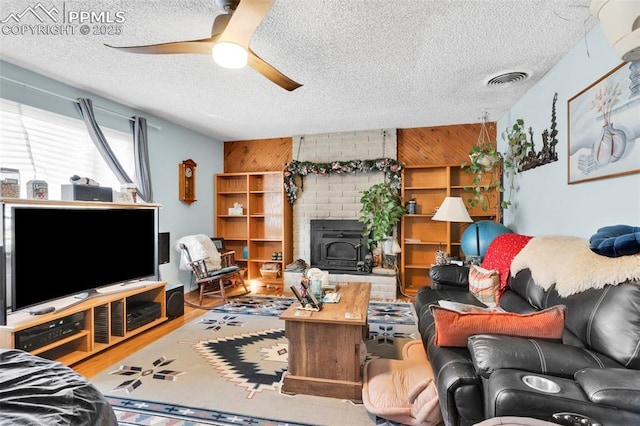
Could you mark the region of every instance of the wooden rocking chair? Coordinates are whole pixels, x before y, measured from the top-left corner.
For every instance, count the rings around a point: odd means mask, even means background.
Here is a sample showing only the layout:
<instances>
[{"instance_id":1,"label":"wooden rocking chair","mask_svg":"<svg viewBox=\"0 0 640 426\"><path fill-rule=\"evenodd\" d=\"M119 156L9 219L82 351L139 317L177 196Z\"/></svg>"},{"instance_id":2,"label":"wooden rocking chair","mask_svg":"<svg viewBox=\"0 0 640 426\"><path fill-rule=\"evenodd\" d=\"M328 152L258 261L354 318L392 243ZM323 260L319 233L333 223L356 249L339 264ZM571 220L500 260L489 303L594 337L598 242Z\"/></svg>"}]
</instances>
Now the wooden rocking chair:
<instances>
[{"instance_id":1,"label":"wooden rocking chair","mask_svg":"<svg viewBox=\"0 0 640 426\"><path fill-rule=\"evenodd\" d=\"M205 296L212 297L220 297L227 303L226 290L241 285L245 292L237 295L247 294L249 292L242 276L243 272L238 265L235 264L235 251L226 251L219 253L220 259L220 268L210 269L211 262L208 262L208 256L193 260L190 250L186 242L178 242L178 246L185 256L187 265L189 266L193 274L195 284L199 286L199 298L197 307L204 307L203 300ZM212 257L217 257L218 253L214 245L207 245L204 250L209 251L213 250Z\"/></svg>"}]
</instances>

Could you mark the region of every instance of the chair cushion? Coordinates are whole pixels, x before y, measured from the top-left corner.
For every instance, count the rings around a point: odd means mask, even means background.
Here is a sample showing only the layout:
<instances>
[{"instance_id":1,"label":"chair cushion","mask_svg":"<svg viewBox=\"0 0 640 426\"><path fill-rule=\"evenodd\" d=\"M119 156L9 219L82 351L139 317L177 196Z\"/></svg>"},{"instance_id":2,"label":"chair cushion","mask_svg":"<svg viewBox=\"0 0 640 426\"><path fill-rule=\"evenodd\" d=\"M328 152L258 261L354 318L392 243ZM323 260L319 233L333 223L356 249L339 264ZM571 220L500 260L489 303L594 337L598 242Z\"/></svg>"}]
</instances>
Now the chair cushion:
<instances>
[{"instance_id":1,"label":"chair cushion","mask_svg":"<svg viewBox=\"0 0 640 426\"><path fill-rule=\"evenodd\" d=\"M432 304L430 308L435 322L435 344L439 346L445 346L466 347L468 337L478 334L498 334L514 336L560 340L562 336L564 327L564 321L567 308L563 305L558 305L544 310L526 314L519 314L511 312L460 312L443 308Z\"/></svg>"},{"instance_id":2,"label":"chair cushion","mask_svg":"<svg viewBox=\"0 0 640 426\"><path fill-rule=\"evenodd\" d=\"M239 266L235 265L231 266L230 266L212 271L209 272L209 276L212 277L220 275L228 274L240 270Z\"/></svg>"}]
</instances>

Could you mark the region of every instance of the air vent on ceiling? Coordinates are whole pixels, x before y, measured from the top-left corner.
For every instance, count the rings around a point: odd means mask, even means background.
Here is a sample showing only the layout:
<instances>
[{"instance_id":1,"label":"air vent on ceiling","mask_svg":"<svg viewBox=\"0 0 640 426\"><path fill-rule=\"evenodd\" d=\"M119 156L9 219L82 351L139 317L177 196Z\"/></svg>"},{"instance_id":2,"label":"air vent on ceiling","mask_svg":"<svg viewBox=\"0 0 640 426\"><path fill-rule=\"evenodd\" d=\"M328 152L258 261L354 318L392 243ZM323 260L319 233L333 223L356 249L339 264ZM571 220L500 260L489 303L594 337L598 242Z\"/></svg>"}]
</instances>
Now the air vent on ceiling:
<instances>
[{"instance_id":1,"label":"air vent on ceiling","mask_svg":"<svg viewBox=\"0 0 640 426\"><path fill-rule=\"evenodd\" d=\"M489 77L485 80L484 84L489 87L510 85L518 83L523 82L530 78L532 74L531 72L523 71L510 71L506 72L502 72Z\"/></svg>"}]
</instances>

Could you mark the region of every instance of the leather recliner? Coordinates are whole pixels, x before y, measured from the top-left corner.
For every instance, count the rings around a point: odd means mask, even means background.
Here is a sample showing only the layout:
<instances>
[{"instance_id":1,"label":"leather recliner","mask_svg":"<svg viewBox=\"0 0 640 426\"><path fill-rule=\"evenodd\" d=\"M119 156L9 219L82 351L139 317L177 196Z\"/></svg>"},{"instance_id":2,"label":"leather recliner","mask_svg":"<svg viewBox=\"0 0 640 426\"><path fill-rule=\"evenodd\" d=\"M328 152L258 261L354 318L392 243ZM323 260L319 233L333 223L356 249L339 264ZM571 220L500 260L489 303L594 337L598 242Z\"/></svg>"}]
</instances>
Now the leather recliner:
<instances>
[{"instance_id":1,"label":"leather recliner","mask_svg":"<svg viewBox=\"0 0 640 426\"><path fill-rule=\"evenodd\" d=\"M435 327L429 306L443 300L484 306L468 290L468 267L452 265L440 265L431 268L432 287L423 287L416 293L415 306L419 321L419 330L435 376L442 413L446 425L471 425L490 417L511 416L530 417L562 424L640 425L640 282L628 282L599 289L592 289L566 297L560 297L554 287L544 290L534 282L528 269L521 271L510 280L509 287L501 297L500 306L507 311L527 313L562 304L567 306L562 342L500 335L477 335L469 337L467 348L438 346L434 343Z\"/></svg>"}]
</instances>

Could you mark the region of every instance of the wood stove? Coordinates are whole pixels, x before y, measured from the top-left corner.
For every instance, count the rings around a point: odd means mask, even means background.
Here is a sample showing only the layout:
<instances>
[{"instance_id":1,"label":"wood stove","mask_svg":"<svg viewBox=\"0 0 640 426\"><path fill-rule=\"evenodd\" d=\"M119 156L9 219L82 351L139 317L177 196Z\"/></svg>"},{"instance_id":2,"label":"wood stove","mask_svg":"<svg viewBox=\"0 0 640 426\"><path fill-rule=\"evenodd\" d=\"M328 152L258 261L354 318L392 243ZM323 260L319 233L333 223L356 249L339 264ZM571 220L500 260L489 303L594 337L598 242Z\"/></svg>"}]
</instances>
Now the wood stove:
<instances>
[{"instance_id":1,"label":"wood stove","mask_svg":"<svg viewBox=\"0 0 640 426\"><path fill-rule=\"evenodd\" d=\"M357 220L310 220L311 236L311 266L327 271L357 274L363 274L361 266L368 252L366 242L362 237L363 224ZM360 261L360 269L358 264Z\"/></svg>"}]
</instances>

